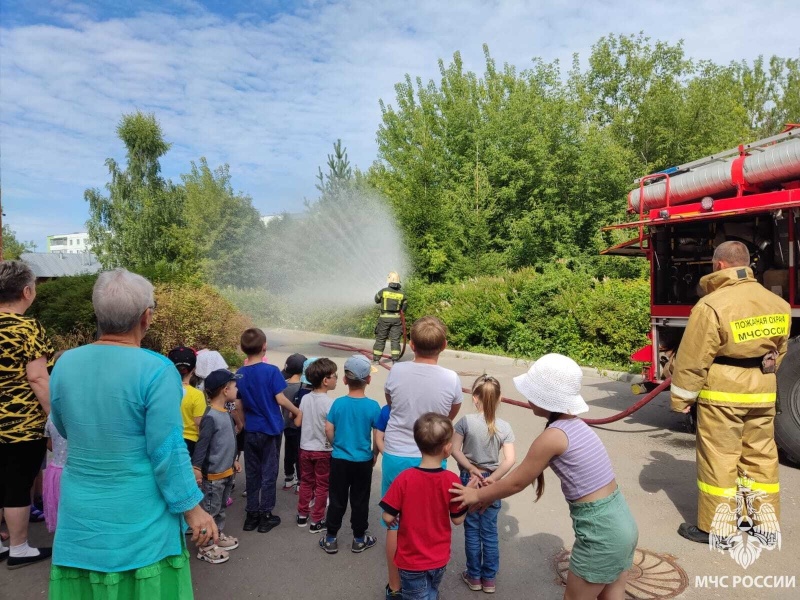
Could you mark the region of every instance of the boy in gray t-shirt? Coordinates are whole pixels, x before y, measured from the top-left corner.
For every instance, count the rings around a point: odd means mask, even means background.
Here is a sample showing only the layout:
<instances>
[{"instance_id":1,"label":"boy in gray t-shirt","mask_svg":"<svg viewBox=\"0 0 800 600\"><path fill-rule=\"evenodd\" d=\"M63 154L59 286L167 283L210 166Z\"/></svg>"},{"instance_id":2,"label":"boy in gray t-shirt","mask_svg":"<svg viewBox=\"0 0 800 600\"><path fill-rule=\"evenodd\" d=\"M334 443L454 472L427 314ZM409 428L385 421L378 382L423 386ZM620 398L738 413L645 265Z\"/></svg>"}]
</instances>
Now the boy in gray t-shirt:
<instances>
[{"instance_id":1,"label":"boy in gray t-shirt","mask_svg":"<svg viewBox=\"0 0 800 600\"><path fill-rule=\"evenodd\" d=\"M233 419L225 407L225 403L236 399L237 393L236 379L242 378L225 369L219 369L209 374L205 381L205 387L209 397L209 406L201 420L199 436L192 458L192 462L196 480L204 493L203 507L214 519L219 530L219 540L215 546L212 542L205 546L198 548L198 559L214 564L224 563L230 559L227 551L238 547L238 540L223 533L226 503L230 496L235 474L241 471L237 456L236 432Z\"/></svg>"}]
</instances>

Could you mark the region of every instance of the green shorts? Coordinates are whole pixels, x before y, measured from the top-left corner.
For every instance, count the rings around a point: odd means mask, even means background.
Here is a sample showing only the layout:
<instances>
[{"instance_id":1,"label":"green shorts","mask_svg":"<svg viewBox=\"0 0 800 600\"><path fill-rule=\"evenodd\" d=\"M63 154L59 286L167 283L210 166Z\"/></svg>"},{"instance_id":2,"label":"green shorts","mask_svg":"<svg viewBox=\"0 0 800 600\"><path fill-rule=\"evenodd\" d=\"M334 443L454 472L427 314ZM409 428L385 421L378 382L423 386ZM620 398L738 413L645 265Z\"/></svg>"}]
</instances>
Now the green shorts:
<instances>
[{"instance_id":1,"label":"green shorts","mask_svg":"<svg viewBox=\"0 0 800 600\"><path fill-rule=\"evenodd\" d=\"M576 538L571 554L569 570L590 583L608 584L617 580L623 572L631 568L635 549L638 541L638 527L621 492L618 487L612 494L605 498L590 502L569 503L574 532Z\"/></svg>"}]
</instances>

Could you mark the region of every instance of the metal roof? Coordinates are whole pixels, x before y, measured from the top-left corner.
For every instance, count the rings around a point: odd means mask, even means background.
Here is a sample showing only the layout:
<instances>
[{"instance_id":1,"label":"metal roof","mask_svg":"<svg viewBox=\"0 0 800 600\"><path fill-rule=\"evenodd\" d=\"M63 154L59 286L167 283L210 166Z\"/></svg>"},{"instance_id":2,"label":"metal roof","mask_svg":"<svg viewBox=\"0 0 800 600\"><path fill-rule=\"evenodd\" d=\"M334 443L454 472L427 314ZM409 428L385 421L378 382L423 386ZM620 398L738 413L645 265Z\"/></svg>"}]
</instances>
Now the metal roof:
<instances>
[{"instance_id":1,"label":"metal roof","mask_svg":"<svg viewBox=\"0 0 800 600\"><path fill-rule=\"evenodd\" d=\"M30 267L37 278L47 278L69 276L84 274L92 274L101 271L102 267L95 255L91 253L22 253L20 259Z\"/></svg>"}]
</instances>

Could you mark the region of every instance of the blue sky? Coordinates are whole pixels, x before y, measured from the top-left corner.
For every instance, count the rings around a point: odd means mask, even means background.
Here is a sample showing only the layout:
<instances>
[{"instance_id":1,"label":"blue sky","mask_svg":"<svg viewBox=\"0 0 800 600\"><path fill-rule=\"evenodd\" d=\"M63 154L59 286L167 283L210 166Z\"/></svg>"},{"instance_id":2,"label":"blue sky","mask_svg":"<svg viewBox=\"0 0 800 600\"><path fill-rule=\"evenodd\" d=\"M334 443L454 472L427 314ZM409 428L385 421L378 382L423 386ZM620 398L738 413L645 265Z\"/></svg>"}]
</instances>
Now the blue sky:
<instances>
[{"instance_id":1,"label":"blue sky","mask_svg":"<svg viewBox=\"0 0 800 600\"><path fill-rule=\"evenodd\" d=\"M162 162L163 175L174 180L202 155L214 166L229 162L235 188L249 194L262 214L301 210L303 197L314 198L315 174L338 137L346 144L352 163L365 170L376 158L375 134L380 122L379 98L394 104L394 86L406 73L426 79L438 77L437 61L460 51L468 69L483 71L482 43L487 43L495 60L525 68L535 56L569 65L574 52L585 58L592 44L604 34L645 32L649 37L675 42L683 38L689 56L725 63L763 55L800 56L796 33L800 4L775 0L732 4L726 0L675 0L671 2L445 0L204 2L185 0L93 2L0 0L0 162L5 220L23 239L35 241L43 251L47 234L83 231L88 209L82 194L87 187L102 187L107 181L106 157L125 158L114 131L121 114L138 110L156 113L172 149Z\"/></svg>"}]
</instances>

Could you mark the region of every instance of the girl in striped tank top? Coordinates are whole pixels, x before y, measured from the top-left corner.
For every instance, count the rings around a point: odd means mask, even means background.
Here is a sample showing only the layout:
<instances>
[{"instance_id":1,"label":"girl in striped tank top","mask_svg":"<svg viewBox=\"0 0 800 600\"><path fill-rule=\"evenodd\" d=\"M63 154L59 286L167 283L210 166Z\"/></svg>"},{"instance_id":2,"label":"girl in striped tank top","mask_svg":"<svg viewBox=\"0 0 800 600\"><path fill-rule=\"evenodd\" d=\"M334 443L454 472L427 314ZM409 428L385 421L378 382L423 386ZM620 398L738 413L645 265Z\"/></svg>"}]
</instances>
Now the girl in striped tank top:
<instances>
[{"instance_id":1,"label":"girl in striped tank top","mask_svg":"<svg viewBox=\"0 0 800 600\"><path fill-rule=\"evenodd\" d=\"M565 598L583 600L599 598L603 600L622 600L625 595L626 572L631 567L638 538L638 529L625 500L617 485L609 457L599 437L577 415L588 411L588 407L580 394L582 375L580 367L569 358L558 354L548 354L539 359L527 373L514 378L515 385L527 400L536 415L547 419L546 429L533 443L522 463L505 477L492 485L475 489L457 483L451 491L455 500L467 506L484 507L496 500L516 494L535 481L537 501L544 491L543 471L549 466L560 479L563 494L568 503L576 539L571 553Z\"/></svg>"}]
</instances>

